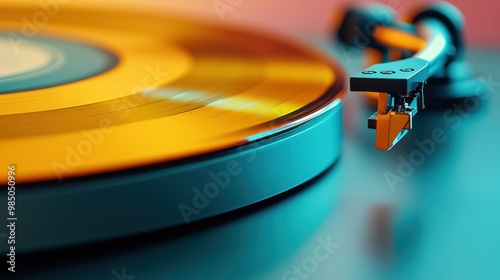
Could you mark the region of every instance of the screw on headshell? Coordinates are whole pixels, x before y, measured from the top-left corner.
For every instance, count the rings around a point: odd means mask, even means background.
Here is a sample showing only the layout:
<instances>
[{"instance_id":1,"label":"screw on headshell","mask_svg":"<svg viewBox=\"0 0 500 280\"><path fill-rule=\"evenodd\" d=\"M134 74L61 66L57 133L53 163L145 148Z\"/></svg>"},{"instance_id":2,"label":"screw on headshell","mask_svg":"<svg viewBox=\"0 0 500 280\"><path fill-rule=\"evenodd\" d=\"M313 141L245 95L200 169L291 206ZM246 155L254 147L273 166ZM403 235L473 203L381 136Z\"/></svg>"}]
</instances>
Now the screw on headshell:
<instances>
[{"instance_id":1,"label":"screw on headshell","mask_svg":"<svg viewBox=\"0 0 500 280\"><path fill-rule=\"evenodd\" d=\"M381 71L381 74L395 74L396 72L391 70L387 70L385 71Z\"/></svg>"}]
</instances>

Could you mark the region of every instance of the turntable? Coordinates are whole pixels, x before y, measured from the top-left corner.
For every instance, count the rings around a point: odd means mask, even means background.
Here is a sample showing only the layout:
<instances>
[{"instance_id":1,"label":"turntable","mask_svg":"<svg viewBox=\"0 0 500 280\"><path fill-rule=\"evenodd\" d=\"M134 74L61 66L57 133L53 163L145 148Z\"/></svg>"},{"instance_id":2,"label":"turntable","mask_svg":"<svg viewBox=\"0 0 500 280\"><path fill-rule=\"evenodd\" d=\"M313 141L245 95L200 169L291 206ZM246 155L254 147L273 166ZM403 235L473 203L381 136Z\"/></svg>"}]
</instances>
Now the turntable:
<instances>
[{"instance_id":1,"label":"turntable","mask_svg":"<svg viewBox=\"0 0 500 280\"><path fill-rule=\"evenodd\" d=\"M495 75L481 75L481 71L494 73L498 56L492 51L489 56L467 51L460 11L445 2L421 10L402 22L384 6L377 5L346 10L334 44L325 39L306 44L270 33L164 13L100 8L64 7L54 17L32 5L1 4L0 30L0 163L6 170L0 178L2 208L0 217L8 226L0 245L9 265L18 271L7 276L43 279L99 278L128 279L329 279L336 274L341 279L405 279L404 260L418 260L409 263L410 269L423 265L415 279L492 275L477 264L447 272L430 264L452 254L446 246L455 246L476 232L471 229L456 233L467 221L481 232L482 243L498 244L495 218L487 214L497 211L493 166L496 160L495 146L500 139L494 129L498 117ZM497 252L482 246L472 255L496 257ZM355 63L344 62L346 51L355 54ZM362 67L361 54L369 53L369 63ZM366 259L359 272L354 263ZM347 84L343 68L352 74ZM456 256L451 263L462 264L462 259Z\"/></svg>"}]
</instances>

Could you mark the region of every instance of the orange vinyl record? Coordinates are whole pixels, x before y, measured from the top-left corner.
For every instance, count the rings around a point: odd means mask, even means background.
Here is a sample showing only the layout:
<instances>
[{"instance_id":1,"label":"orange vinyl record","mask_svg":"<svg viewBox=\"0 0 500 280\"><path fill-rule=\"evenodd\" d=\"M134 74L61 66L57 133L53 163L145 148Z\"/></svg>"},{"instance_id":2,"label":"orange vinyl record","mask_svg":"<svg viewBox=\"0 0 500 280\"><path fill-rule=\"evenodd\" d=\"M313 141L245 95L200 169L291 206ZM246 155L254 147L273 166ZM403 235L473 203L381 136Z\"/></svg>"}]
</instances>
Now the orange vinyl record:
<instances>
[{"instance_id":1,"label":"orange vinyl record","mask_svg":"<svg viewBox=\"0 0 500 280\"><path fill-rule=\"evenodd\" d=\"M331 102L342 98L343 75L330 60L298 44L255 33L218 27L159 14L103 11L63 10L40 28L22 18L32 19L37 9L2 7L0 26L0 44L9 60L0 66L0 82L3 88L0 95L0 143L1 165L20 165L18 182L31 182L61 179L119 170L188 158L244 144L253 137L289 125L295 120ZM98 60L101 66L86 73L78 73L84 62L68 62L73 55ZM73 46L60 47L69 44L88 49L83 51ZM325 95L333 87L337 94ZM14 85L16 81L32 87ZM59 70L59 77L50 76ZM85 52L96 52L92 57ZM37 85L36 80L46 81ZM322 104L311 106L321 100ZM7 183L3 176L0 182ZM287 120L277 122L281 117Z\"/></svg>"}]
</instances>

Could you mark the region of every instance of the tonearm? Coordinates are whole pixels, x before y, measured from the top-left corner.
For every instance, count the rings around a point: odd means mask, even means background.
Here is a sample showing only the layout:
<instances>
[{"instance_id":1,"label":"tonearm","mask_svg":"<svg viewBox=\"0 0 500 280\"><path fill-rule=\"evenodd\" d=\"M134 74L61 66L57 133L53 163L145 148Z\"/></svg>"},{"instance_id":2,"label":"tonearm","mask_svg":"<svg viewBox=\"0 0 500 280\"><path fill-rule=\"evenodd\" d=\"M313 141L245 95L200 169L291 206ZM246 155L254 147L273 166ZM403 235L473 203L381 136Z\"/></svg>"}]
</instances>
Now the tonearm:
<instances>
[{"instance_id":1,"label":"tonearm","mask_svg":"<svg viewBox=\"0 0 500 280\"><path fill-rule=\"evenodd\" d=\"M449 3L440 3L416 15L410 23L396 22L393 14L387 13L387 9L376 6L352 9L347 12L338 31L339 40L352 46L373 48L381 54L382 63L374 64L350 77L350 91L378 92L377 110L368 120L368 127L376 130L376 149L389 150L404 137L413 126L415 115L428 104L435 107L446 101L467 98L479 94L471 90L477 81L464 60L463 55L465 50L462 34L463 21L460 12ZM399 60L389 61L395 50ZM364 44L360 44L359 35L365 36ZM456 90L458 84L460 89Z\"/></svg>"}]
</instances>

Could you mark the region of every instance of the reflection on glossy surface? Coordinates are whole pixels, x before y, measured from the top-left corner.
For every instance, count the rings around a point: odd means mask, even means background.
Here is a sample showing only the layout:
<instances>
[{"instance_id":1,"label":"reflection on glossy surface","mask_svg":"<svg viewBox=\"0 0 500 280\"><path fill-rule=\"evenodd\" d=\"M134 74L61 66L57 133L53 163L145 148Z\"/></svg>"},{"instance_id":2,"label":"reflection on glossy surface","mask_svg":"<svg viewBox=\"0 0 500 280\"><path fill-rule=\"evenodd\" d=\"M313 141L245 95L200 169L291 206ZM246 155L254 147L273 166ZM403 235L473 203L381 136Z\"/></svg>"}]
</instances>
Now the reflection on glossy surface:
<instances>
[{"instance_id":1,"label":"reflection on glossy surface","mask_svg":"<svg viewBox=\"0 0 500 280\"><path fill-rule=\"evenodd\" d=\"M126 273L144 279L252 279L261 277L262 273L281 273L282 271L273 272L277 266L285 268L292 265L290 258L308 251L309 244L315 245L318 231L323 231L328 217L336 213L339 194L338 172L334 167L309 184L280 199L274 200L275 204L266 202L267 207L257 211L243 211L250 214L244 215L240 210L239 214L224 217L206 224L173 235L166 231L118 242L112 245L104 244L89 248L78 248L81 252L80 256L73 255L72 260L60 257L68 253L43 254L31 256L29 260L37 260L36 274L43 275L44 279L74 279L74 272L79 271L79 279L93 279L97 275L111 278L110 270L126 267ZM322 235L325 240L338 237L334 229L330 229ZM53 262L61 263L61 266L48 269ZM310 187L318 182L318 187Z\"/></svg>"}]
</instances>

